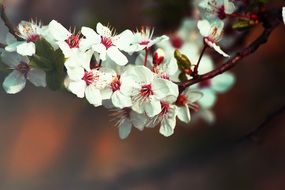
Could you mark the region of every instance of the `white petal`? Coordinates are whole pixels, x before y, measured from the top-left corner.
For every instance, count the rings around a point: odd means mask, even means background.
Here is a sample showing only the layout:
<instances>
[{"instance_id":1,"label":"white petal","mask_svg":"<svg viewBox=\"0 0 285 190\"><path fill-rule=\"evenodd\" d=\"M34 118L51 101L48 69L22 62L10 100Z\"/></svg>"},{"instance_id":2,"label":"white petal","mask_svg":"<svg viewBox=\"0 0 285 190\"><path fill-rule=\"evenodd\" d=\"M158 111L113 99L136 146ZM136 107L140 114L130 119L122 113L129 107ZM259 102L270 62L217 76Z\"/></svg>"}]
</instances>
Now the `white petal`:
<instances>
[{"instance_id":1,"label":"white petal","mask_svg":"<svg viewBox=\"0 0 285 190\"><path fill-rule=\"evenodd\" d=\"M85 82L83 81L70 81L69 85L68 86L68 90L70 91L78 97L80 98L84 98L85 92L86 87L87 87Z\"/></svg>"},{"instance_id":2,"label":"white petal","mask_svg":"<svg viewBox=\"0 0 285 190\"><path fill-rule=\"evenodd\" d=\"M5 91L9 94L15 94L21 91L25 87L26 81L25 76L21 73L15 70L9 74L5 79L3 83L3 87Z\"/></svg>"},{"instance_id":3,"label":"white petal","mask_svg":"<svg viewBox=\"0 0 285 190\"><path fill-rule=\"evenodd\" d=\"M24 61L24 57L14 52L12 53L5 51L1 54L1 58L3 62L4 63L12 68L14 68L22 61Z\"/></svg>"},{"instance_id":4,"label":"white petal","mask_svg":"<svg viewBox=\"0 0 285 190\"><path fill-rule=\"evenodd\" d=\"M34 43L32 42L28 42L30 43L23 43L17 46L17 52L21 55L27 56L31 56L35 54L36 52L36 48Z\"/></svg>"},{"instance_id":5,"label":"white petal","mask_svg":"<svg viewBox=\"0 0 285 190\"><path fill-rule=\"evenodd\" d=\"M220 47L221 46L219 46L216 44L210 41L206 40L204 41L217 52L225 57L231 57L223 51Z\"/></svg>"},{"instance_id":6,"label":"white petal","mask_svg":"<svg viewBox=\"0 0 285 190\"><path fill-rule=\"evenodd\" d=\"M122 78L127 77L131 77L135 80L133 81L141 82L146 84L150 84L154 80L154 76L153 72L149 69L143 66L129 66L126 71L122 74Z\"/></svg>"},{"instance_id":7,"label":"white petal","mask_svg":"<svg viewBox=\"0 0 285 190\"><path fill-rule=\"evenodd\" d=\"M130 30L126 30L124 31L120 34L117 37L116 35L116 39L113 42L113 44L121 50L127 51L130 46L131 42L132 44L133 36L133 32L130 31Z\"/></svg>"},{"instance_id":8,"label":"white petal","mask_svg":"<svg viewBox=\"0 0 285 190\"><path fill-rule=\"evenodd\" d=\"M86 88L85 93L86 99L88 100L90 104L95 105L93 106L97 107L102 105L102 97L100 91L98 89L91 85L90 85Z\"/></svg>"},{"instance_id":9,"label":"white petal","mask_svg":"<svg viewBox=\"0 0 285 190\"><path fill-rule=\"evenodd\" d=\"M81 39L80 44L80 49L83 51L85 51L91 48L93 45L98 44L100 43L101 39L99 35L92 29L87 27L82 27L81 32L86 38L87 39Z\"/></svg>"},{"instance_id":10,"label":"white petal","mask_svg":"<svg viewBox=\"0 0 285 190\"><path fill-rule=\"evenodd\" d=\"M61 41L57 43L60 49L61 49L63 54L64 54L65 58L68 58L75 54L77 52L74 50L78 49L76 48L71 49L68 44L64 41Z\"/></svg>"},{"instance_id":11,"label":"white petal","mask_svg":"<svg viewBox=\"0 0 285 190\"><path fill-rule=\"evenodd\" d=\"M160 101L155 99L156 98L150 98L150 101L148 102L142 103L144 104L140 106L143 106L146 113L148 117L153 117L157 115L161 112L161 105Z\"/></svg>"},{"instance_id":12,"label":"white petal","mask_svg":"<svg viewBox=\"0 0 285 190\"><path fill-rule=\"evenodd\" d=\"M178 90L178 86L172 82L171 81L157 78L155 78L152 85L155 96L159 99L165 98L165 97L169 96L173 96L177 97L179 92Z\"/></svg>"},{"instance_id":13,"label":"white petal","mask_svg":"<svg viewBox=\"0 0 285 190\"><path fill-rule=\"evenodd\" d=\"M135 127L140 130L142 131L147 122L147 116L146 118L145 114L140 114L133 111L131 111L130 114L130 119L132 123L134 126Z\"/></svg>"},{"instance_id":14,"label":"white petal","mask_svg":"<svg viewBox=\"0 0 285 190\"><path fill-rule=\"evenodd\" d=\"M234 75L228 72L226 72L222 74L217 76L211 80L212 86L212 88L216 91L220 93L223 93L229 90L235 82L235 77L233 76Z\"/></svg>"},{"instance_id":15,"label":"white petal","mask_svg":"<svg viewBox=\"0 0 285 190\"><path fill-rule=\"evenodd\" d=\"M84 76L85 72L83 68L81 67L76 67L78 68L68 69L67 68L67 73L70 79L74 81L81 81Z\"/></svg>"},{"instance_id":16,"label":"white petal","mask_svg":"<svg viewBox=\"0 0 285 190\"><path fill-rule=\"evenodd\" d=\"M211 23L210 25L209 21L205 20L200 20L197 25L200 32L202 36L206 37L209 36L211 29Z\"/></svg>"},{"instance_id":17,"label":"white petal","mask_svg":"<svg viewBox=\"0 0 285 190\"><path fill-rule=\"evenodd\" d=\"M122 66L127 64L128 62L128 60L126 56L121 52L120 51L117 47L113 46L111 46L111 47L107 49L107 54L110 58L112 60L119 65L121 65Z\"/></svg>"},{"instance_id":18,"label":"white petal","mask_svg":"<svg viewBox=\"0 0 285 190\"><path fill-rule=\"evenodd\" d=\"M173 135L174 131L175 125L173 127L173 123L175 122L170 122L166 119L165 119L161 122L160 131L159 129L160 134L161 134L166 137L168 137L172 135Z\"/></svg>"},{"instance_id":19,"label":"white petal","mask_svg":"<svg viewBox=\"0 0 285 190\"><path fill-rule=\"evenodd\" d=\"M224 0L225 13L228 14L232 14L235 10L236 8L233 2L231 2L228 0Z\"/></svg>"},{"instance_id":20,"label":"white petal","mask_svg":"<svg viewBox=\"0 0 285 190\"><path fill-rule=\"evenodd\" d=\"M115 92L114 92L111 99L112 99L112 102L114 106L121 109L126 107L130 107L132 106L132 102L131 97L125 95L120 92L121 91L117 91Z\"/></svg>"},{"instance_id":21,"label":"white petal","mask_svg":"<svg viewBox=\"0 0 285 190\"><path fill-rule=\"evenodd\" d=\"M51 34L55 39L55 40L60 41L64 41L69 38L72 34L63 26L61 24L54 20L52 20L49 24L49 30Z\"/></svg>"},{"instance_id":22,"label":"white petal","mask_svg":"<svg viewBox=\"0 0 285 190\"><path fill-rule=\"evenodd\" d=\"M32 69L28 72L27 77L27 79L37 87L45 87L47 86L46 79L46 74L43 70L39 69Z\"/></svg>"},{"instance_id":23,"label":"white petal","mask_svg":"<svg viewBox=\"0 0 285 190\"><path fill-rule=\"evenodd\" d=\"M9 52L15 52L17 50L17 46L21 45L22 44L27 43L24 41L15 41L17 42L9 43L5 48L5 50Z\"/></svg>"},{"instance_id":24,"label":"white petal","mask_svg":"<svg viewBox=\"0 0 285 190\"><path fill-rule=\"evenodd\" d=\"M121 139L126 139L129 135L131 131L132 127L132 126L131 122L127 119L125 119L121 122L123 123L120 123L119 128L119 135Z\"/></svg>"},{"instance_id":25,"label":"white petal","mask_svg":"<svg viewBox=\"0 0 285 190\"><path fill-rule=\"evenodd\" d=\"M191 119L190 113L189 109L187 105L183 105L185 106L178 106L177 109L177 116L179 119L181 121L185 123L189 123Z\"/></svg>"},{"instance_id":26,"label":"white petal","mask_svg":"<svg viewBox=\"0 0 285 190\"><path fill-rule=\"evenodd\" d=\"M111 32L109 28L104 26L100 23L98 23L96 27L96 30L99 35L105 37L111 37Z\"/></svg>"},{"instance_id":27,"label":"white petal","mask_svg":"<svg viewBox=\"0 0 285 190\"><path fill-rule=\"evenodd\" d=\"M104 45L100 43L100 44L93 45L92 48L92 49L100 54L100 59L103 61L107 60L106 59L107 50L105 46Z\"/></svg>"},{"instance_id":28,"label":"white petal","mask_svg":"<svg viewBox=\"0 0 285 190\"><path fill-rule=\"evenodd\" d=\"M112 89L108 87L106 88L105 88L101 90L100 89L101 95L103 100L110 99L113 93Z\"/></svg>"},{"instance_id":29,"label":"white petal","mask_svg":"<svg viewBox=\"0 0 285 190\"><path fill-rule=\"evenodd\" d=\"M209 108L213 107L215 103L217 98L216 99L216 95L215 92L211 89L204 89L203 91L202 89L203 97L198 101L201 106L201 107L205 108Z\"/></svg>"},{"instance_id":30,"label":"white petal","mask_svg":"<svg viewBox=\"0 0 285 190\"><path fill-rule=\"evenodd\" d=\"M185 96L186 95L188 102L189 103L193 103L197 101L203 97L203 93L202 93L198 91L194 91L189 88L187 88L184 92Z\"/></svg>"}]
</instances>

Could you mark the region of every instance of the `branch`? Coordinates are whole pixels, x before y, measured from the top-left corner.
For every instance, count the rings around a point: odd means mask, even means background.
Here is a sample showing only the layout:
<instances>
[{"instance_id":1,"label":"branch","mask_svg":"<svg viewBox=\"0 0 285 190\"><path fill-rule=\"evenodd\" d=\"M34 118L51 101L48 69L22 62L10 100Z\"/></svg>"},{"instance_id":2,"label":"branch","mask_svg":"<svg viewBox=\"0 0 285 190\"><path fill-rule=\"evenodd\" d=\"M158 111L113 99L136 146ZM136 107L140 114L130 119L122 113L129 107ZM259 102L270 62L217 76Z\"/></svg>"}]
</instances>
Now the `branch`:
<instances>
[{"instance_id":1,"label":"branch","mask_svg":"<svg viewBox=\"0 0 285 190\"><path fill-rule=\"evenodd\" d=\"M284 105L276 111L268 115L268 117L256 128L238 140L239 142L243 142L249 140L256 141L258 140L258 136L263 130L267 128L272 121L285 112L285 105Z\"/></svg>"},{"instance_id":2,"label":"branch","mask_svg":"<svg viewBox=\"0 0 285 190\"><path fill-rule=\"evenodd\" d=\"M253 53L261 47L259 46L261 46L267 42L272 32L281 22L281 21L278 15L276 13L275 17L269 17L268 20L264 21L264 30L262 34L254 41L247 47L245 48L223 64L218 67L212 71L202 75L198 75L198 76L192 79L186 81L180 84L180 89L183 90L188 87L197 83L214 78L214 77L219 75L229 70L238 64L240 60L244 59L244 58Z\"/></svg>"},{"instance_id":3,"label":"branch","mask_svg":"<svg viewBox=\"0 0 285 190\"><path fill-rule=\"evenodd\" d=\"M0 9L1 15L0 15L2 20L3 20L4 23L7 27L9 31L9 33L11 33L15 38L19 40L20 39L17 35L13 25L12 24L9 20L5 12L5 7L4 5L5 1L1 4Z\"/></svg>"}]
</instances>

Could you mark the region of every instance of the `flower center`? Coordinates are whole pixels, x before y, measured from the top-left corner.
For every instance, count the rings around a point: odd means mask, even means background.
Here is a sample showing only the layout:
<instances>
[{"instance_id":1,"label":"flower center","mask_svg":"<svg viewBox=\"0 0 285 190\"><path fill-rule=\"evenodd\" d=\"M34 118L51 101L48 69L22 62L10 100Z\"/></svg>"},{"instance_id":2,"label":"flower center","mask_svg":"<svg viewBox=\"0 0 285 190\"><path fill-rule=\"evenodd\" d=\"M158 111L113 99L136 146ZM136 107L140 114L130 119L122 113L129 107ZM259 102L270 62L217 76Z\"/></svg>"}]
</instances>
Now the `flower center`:
<instances>
[{"instance_id":1,"label":"flower center","mask_svg":"<svg viewBox=\"0 0 285 190\"><path fill-rule=\"evenodd\" d=\"M116 77L111 84L111 87L113 91L114 92L118 90L120 90L121 83L119 79L119 77Z\"/></svg>"},{"instance_id":2,"label":"flower center","mask_svg":"<svg viewBox=\"0 0 285 190\"><path fill-rule=\"evenodd\" d=\"M68 44L71 49L74 48L79 48L79 42L80 40L79 35L76 35L72 34L65 42Z\"/></svg>"},{"instance_id":3,"label":"flower center","mask_svg":"<svg viewBox=\"0 0 285 190\"><path fill-rule=\"evenodd\" d=\"M181 106L185 106L183 105L187 104L187 98L184 94L180 94L177 99L176 101L176 105Z\"/></svg>"},{"instance_id":4,"label":"flower center","mask_svg":"<svg viewBox=\"0 0 285 190\"><path fill-rule=\"evenodd\" d=\"M27 39L28 44L30 42L35 42L39 41L41 37L39 36L41 35L36 34L32 34L34 35L30 35Z\"/></svg>"},{"instance_id":5,"label":"flower center","mask_svg":"<svg viewBox=\"0 0 285 190\"><path fill-rule=\"evenodd\" d=\"M96 79L96 78L93 73L92 71L88 72L85 72L85 73L82 79L83 80L85 81L87 86L91 85Z\"/></svg>"},{"instance_id":6,"label":"flower center","mask_svg":"<svg viewBox=\"0 0 285 190\"><path fill-rule=\"evenodd\" d=\"M162 101L161 104L161 108L162 110L160 114L162 116L166 115L169 111L170 107L170 104L167 103Z\"/></svg>"},{"instance_id":7,"label":"flower center","mask_svg":"<svg viewBox=\"0 0 285 190\"><path fill-rule=\"evenodd\" d=\"M27 63L23 62L21 62L17 65L16 70L19 71L21 73L22 73L26 78L29 71L30 71L30 67Z\"/></svg>"},{"instance_id":8,"label":"flower center","mask_svg":"<svg viewBox=\"0 0 285 190\"><path fill-rule=\"evenodd\" d=\"M183 45L183 40L179 37L176 35L175 35L171 37L170 41L173 47L177 49L180 49Z\"/></svg>"},{"instance_id":9,"label":"flower center","mask_svg":"<svg viewBox=\"0 0 285 190\"><path fill-rule=\"evenodd\" d=\"M153 93L151 84L147 84L149 85L143 85L140 91L141 96L146 97L148 97L155 94Z\"/></svg>"},{"instance_id":10,"label":"flower center","mask_svg":"<svg viewBox=\"0 0 285 190\"><path fill-rule=\"evenodd\" d=\"M107 49L111 47L112 45L113 47L113 43L111 38L103 37L101 35L101 42L106 48Z\"/></svg>"},{"instance_id":11,"label":"flower center","mask_svg":"<svg viewBox=\"0 0 285 190\"><path fill-rule=\"evenodd\" d=\"M140 42L139 45L146 46L151 42L148 40L144 40Z\"/></svg>"},{"instance_id":12,"label":"flower center","mask_svg":"<svg viewBox=\"0 0 285 190\"><path fill-rule=\"evenodd\" d=\"M201 82L200 81L199 86L201 88L207 88L211 87L211 80L206 80Z\"/></svg>"},{"instance_id":13,"label":"flower center","mask_svg":"<svg viewBox=\"0 0 285 190\"><path fill-rule=\"evenodd\" d=\"M222 20L226 18L225 8L224 5L222 6L219 8L218 7L217 14L218 18Z\"/></svg>"}]
</instances>

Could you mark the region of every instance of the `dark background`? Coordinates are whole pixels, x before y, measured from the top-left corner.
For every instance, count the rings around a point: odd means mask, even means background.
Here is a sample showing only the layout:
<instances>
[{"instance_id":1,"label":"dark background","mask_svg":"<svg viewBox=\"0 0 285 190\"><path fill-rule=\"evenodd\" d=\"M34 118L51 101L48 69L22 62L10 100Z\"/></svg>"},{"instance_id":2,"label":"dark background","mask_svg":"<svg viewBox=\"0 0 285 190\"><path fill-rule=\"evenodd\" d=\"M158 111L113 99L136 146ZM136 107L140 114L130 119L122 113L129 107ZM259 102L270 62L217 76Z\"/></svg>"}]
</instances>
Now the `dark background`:
<instances>
[{"instance_id":1,"label":"dark background","mask_svg":"<svg viewBox=\"0 0 285 190\"><path fill-rule=\"evenodd\" d=\"M178 124L172 137L166 138L159 135L158 128L141 131L133 130L129 138L123 141L118 138L118 133L111 120L110 112L103 108L94 108L71 95L60 92L53 92L47 89L38 88L28 85L26 89L17 95L7 95L1 88L0 93L0 190L52 190L131 189L151 189L236 190L285 190L285 112L274 118L258 136L258 141L236 141L260 125L270 114L285 105L285 57L284 52L285 40L284 36L285 28L281 26L273 32L268 43L252 55L243 60L241 64L232 70L237 76L237 83L228 93L221 95L214 109L217 119L216 124L211 126L201 121L195 124L185 125ZM134 29L142 25L155 26L157 32L173 31L179 24L179 19L184 15L189 14L190 7L185 6L189 1L178 1L124 0L120 1L110 0L11 0L11 8L10 15L15 25L22 19L36 18L47 24L51 19L55 19L67 26L77 26L78 30L83 25L94 26L98 20L105 24L109 23L120 30L126 28ZM262 31L257 27L246 40L246 45Z\"/></svg>"}]
</instances>

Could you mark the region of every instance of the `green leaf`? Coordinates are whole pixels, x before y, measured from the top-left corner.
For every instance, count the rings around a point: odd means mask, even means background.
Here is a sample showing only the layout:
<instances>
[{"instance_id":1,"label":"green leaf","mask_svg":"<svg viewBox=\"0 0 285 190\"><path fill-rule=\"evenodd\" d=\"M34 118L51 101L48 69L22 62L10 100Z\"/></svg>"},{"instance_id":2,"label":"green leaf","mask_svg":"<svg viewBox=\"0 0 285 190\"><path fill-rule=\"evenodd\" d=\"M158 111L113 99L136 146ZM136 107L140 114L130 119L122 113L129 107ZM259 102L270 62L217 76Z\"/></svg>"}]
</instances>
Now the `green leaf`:
<instances>
[{"instance_id":1,"label":"green leaf","mask_svg":"<svg viewBox=\"0 0 285 190\"><path fill-rule=\"evenodd\" d=\"M36 55L34 55L31 59L31 64L38 68L42 69L42 70L46 71L47 77L47 86L52 90L58 90L62 87L65 76L64 65L65 60L64 56L61 51L62 50L54 50L52 46L44 39L42 39L36 43Z\"/></svg>"},{"instance_id":2,"label":"green leaf","mask_svg":"<svg viewBox=\"0 0 285 190\"><path fill-rule=\"evenodd\" d=\"M242 19L243 20L239 20L232 25L232 28L235 30L245 30L250 28L251 26L250 20L246 20Z\"/></svg>"}]
</instances>

